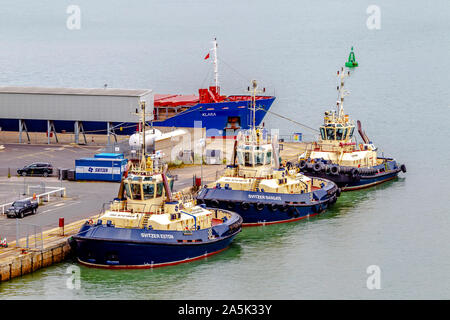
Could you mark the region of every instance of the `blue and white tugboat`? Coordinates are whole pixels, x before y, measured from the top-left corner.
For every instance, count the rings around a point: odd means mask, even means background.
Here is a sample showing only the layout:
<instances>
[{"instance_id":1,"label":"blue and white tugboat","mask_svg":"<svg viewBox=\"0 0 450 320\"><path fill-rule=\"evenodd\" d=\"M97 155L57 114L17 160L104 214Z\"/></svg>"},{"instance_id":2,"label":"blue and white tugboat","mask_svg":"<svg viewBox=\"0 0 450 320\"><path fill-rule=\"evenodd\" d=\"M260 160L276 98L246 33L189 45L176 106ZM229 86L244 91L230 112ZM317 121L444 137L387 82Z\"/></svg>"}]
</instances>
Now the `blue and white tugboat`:
<instances>
[{"instance_id":1,"label":"blue and white tugboat","mask_svg":"<svg viewBox=\"0 0 450 320\"><path fill-rule=\"evenodd\" d=\"M344 111L344 97L349 93L344 88L344 80L351 74L351 70L357 65L352 51L346 64L337 73L339 79L337 107L335 111L325 111L324 122L320 129L320 137L318 141L313 143L306 151L299 156L298 167L306 176L330 179L334 182L344 191L353 190L370 187L396 178L401 171L406 173L406 165L397 163L396 159L378 156L377 149L362 129L360 121L357 121L358 130L363 142L358 144L354 135L355 124Z\"/></svg>"},{"instance_id":2,"label":"blue and white tugboat","mask_svg":"<svg viewBox=\"0 0 450 320\"><path fill-rule=\"evenodd\" d=\"M284 167L280 165L278 139L274 135L271 140L268 135L263 129L254 126L244 133L239 133L235 144L232 165L228 165L223 176L212 184L204 186L197 195L197 201L212 207L236 211L243 219L243 226L249 226L264 225L294 221L319 214L336 202L339 192L337 186L331 181L321 178L311 178L299 173L298 168L292 166ZM256 91L257 83L253 82L254 91Z\"/></svg>"},{"instance_id":3,"label":"blue and white tugboat","mask_svg":"<svg viewBox=\"0 0 450 320\"><path fill-rule=\"evenodd\" d=\"M203 205L197 206L194 198L190 195L172 192L173 178L165 173L164 169L143 152L141 160L131 166L126 177L121 182L118 196L111 203L109 208L95 221L87 221L70 241L72 247L79 262L88 266L108 268L151 268L178 264L203 258L222 251L228 247L236 235L241 231L242 219L238 214L226 210L216 209L208 209ZM142 139L144 144L142 150L145 150L145 139ZM145 116L145 102L142 107Z\"/></svg>"}]
</instances>

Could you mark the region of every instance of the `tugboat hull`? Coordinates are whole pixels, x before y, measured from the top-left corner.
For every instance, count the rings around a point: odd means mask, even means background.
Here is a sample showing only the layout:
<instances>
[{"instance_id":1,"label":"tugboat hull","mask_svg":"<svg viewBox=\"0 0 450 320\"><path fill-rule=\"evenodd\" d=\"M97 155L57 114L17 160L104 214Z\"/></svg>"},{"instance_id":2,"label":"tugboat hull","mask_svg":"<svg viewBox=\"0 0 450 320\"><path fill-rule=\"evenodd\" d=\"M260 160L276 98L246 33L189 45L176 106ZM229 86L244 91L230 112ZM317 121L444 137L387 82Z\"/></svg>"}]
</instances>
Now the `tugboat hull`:
<instances>
[{"instance_id":1,"label":"tugboat hull","mask_svg":"<svg viewBox=\"0 0 450 320\"><path fill-rule=\"evenodd\" d=\"M80 263L92 267L122 269L152 268L179 264L196 260L218 253L226 249L241 230L242 218L234 212L232 218L216 225L209 229L190 231L168 231L144 229L132 229L116 228L110 225L84 223L78 234L71 238L70 243L74 254Z\"/></svg>"},{"instance_id":2,"label":"tugboat hull","mask_svg":"<svg viewBox=\"0 0 450 320\"><path fill-rule=\"evenodd\" d=\"M203 202L210 206L234 211L242 217L243 221L243 226L255 226L291 222L314 216L323 212L336 202L339 192L337 186L330 181L327 181L327 185L322 189L314 191L310 193L298 194L264 193L258 192L223 189L202 189L197 197L197 202Z\"/></svg>"},{"instance_id":3,"label":"tugboat hull","mask_svg":"<svg viewBox=\"0 0 450 320\"><path fill-rule=\"evenodd\" d=\"M123 269L153 268L172 265L189 262L204 258L220 252L226 249L234 239L234 235L230 237L213 242L202 244L158 244L140 243L94 240L92 239L76 240L76 245L77 259L82 264L93 267Z\"/></svg>"},{"instance_id":4,"label":"tugboat hull","mask_svg":"<svg viewBox=\"0 0 450 320\"><path fill-rule=\"evenodd\" d=\"M401 171L406 172L406 168L403 165L399 167L395 160L389 159L385 164L376 166L371 168L363 168L353 172L347 168L346 170L342 169L332 172L322 170L320 171L316 171L310 166L309 168L306 166L300 169L303 174L310 177L324 178L332 181L343 191L348 191L361 189L370 187L396 178Z\"/></svg>"}]
</instances>

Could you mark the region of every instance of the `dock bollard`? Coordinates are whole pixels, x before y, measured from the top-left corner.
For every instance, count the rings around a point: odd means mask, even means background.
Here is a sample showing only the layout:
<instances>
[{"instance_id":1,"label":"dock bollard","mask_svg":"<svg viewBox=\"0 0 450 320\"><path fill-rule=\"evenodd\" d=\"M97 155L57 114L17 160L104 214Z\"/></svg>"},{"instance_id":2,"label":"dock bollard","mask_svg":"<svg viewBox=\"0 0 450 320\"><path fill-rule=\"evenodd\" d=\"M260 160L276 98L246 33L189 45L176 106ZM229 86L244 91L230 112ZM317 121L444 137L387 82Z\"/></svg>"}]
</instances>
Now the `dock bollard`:
<instances>
[{"instance_id":1,"label":"dock bollard","mask_svg":"<svg viewBox=\"0 0 450 320\"><path fill-rule=\"evenodd\" d=\"M59 218L59 222L60 234L62 236L64 236L64 218Z\"/></svg>"}]
</instances>

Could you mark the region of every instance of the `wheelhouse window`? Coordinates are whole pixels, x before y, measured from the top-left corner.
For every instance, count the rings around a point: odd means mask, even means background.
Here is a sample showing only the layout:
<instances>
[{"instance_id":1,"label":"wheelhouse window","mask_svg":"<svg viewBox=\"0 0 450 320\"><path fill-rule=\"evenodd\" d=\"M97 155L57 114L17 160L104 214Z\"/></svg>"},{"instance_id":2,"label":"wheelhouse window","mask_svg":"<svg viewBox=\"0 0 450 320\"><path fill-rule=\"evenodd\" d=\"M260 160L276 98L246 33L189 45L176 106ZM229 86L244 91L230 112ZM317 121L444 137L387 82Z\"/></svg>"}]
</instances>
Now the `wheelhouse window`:
<instances>
[{"instance_id":1,"label":"wheelhouse window","mask_svg":"<svg viewBox=\"0 0 450 320\"><path fill-rule=\"evenodd\" d=\"M144 200L150 199L154 198L155 191L155 187L153 183L151 184L143 184L143 190Z\"/></svg>"},{"instance_id":2,"label":"wheelhouse window","mask_svg":"<svg viewBox=\"0 0 450 320\"><path fill-rule=\"evenodd\" d=\"M320 127L320 131L322 140L326 140L326 138L325 129L322 127Z\"/></svg>"},{"instance_id":3,"label":"wheelhouse window","mask_svg":"<svg viewBox=\"0 0 450 320\"><path fill-rule=\"evenodd\" d=\"M344 133L342 139L345 140L347 136L348 130L348 128L345 128Z\"/></svg>"},{"instance_id":4,"label":"wheelhouse window","mask_svg":"<svg viewBox=\"0 0 450 320\"><path fill-rule=\"evenodd\" d=\"M162 196L163 188L163 183L161 182L162 183L158 183L157 186L157 190L156 195L157 197L161 197Z\"/></svg>"},{"instance_id":5,"label":"wheelhouse window","mask_svg":"<svg viewBox=\"0 0 450 320\"><path fill-rule=\"evenodd\" d=\"M343 138L343 133L345 131L341 128L337 128L336 131L336 140L342 140Z\"/></svg>"},{"instance_id":6,"label":"wheelhouse window","mask_svg":"<svg viewBox=\"0 0 450 320\"><path fill-rule=\"evenodd\" d=\"M258 151L254 153L254 164L257 166L262 166L264 163L264 153L262 151Z\"/></svg>"},{"instance_id":7,"label":"wheelhouse window","mask_svg":"<svg viewBox=\"0 0 450 320\"><path fill-rule=\"evenodd\" d=\"M252 160L252 156L251 152L245 152L244 155L244 165L247 166L251 166L253 165Z\"/></svg>"},{"instance_id":8,"label":"wheelhouse window","mask_svg":"<svg viewBox=\"0 0 450 320\"><path fill-rule=\"evenodd\" d=\"M136 200L142 200L141 195L141 184L137 183L132 183L131 186L131 190L133 199Z\"/></svg>"},{"instance_id":9,"label":"wheelhouse window","mask_svg":"<svg viewBox=\"0 0 450 320\"><path fill-rule=\"evenodd\" d=\"M334 140L335 138L335 128L333 128L329 127L331 128L326 128L327 139L330 140Z\"/></svg>"},{"instance_id":10,"label":"wheelhouse window","mask_svg":"<svg viewBox=\"0 0 450 320\"><path fill-rule=\"evenodd\" d=\"M129 183L125 183L124 185L127 198L131 198L130 199L132 198L131 193L130 187Z\"/></svg>"},{"instance_id":11,"label":"wheelhouse window","mask_svg":"<svg viewBox=\"0 0 450 320\"><path fill-rule=\"evenodd\" d=\"M349 139L352 138L354 131L355 127L352 127L349 135Z\"/></svg>"},{"instance_id":12,"label":"wheelhouse window","mask_svg":"<svg viewBox=\"0 0 450 320\"><path fill-rule=\"evenodd\" d=\"M265 164L267 165L271 164L272 153L271 151L267 151L265 159Z\"/></svg>"}]
</instances>

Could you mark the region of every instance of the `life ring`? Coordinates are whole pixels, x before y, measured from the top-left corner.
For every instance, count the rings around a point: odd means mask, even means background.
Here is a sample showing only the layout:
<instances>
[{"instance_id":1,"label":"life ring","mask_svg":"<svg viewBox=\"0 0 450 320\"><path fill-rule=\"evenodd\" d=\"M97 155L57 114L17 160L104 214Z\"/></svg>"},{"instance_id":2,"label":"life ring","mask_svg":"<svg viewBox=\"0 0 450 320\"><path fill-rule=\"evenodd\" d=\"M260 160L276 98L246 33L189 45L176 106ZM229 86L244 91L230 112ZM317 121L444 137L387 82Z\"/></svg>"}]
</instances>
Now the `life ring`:
<instances>
[{"instance_id":1,"label":"life ring","mask_svg":"<svg viewBox=\"0 0 450 320\"><path fill-rule=\"evenodd\" d=\"M93 220L91 219L89 219L88 222L88 224L93 224Z\"/></svg>"},{"instance_id":2,"label":"life ring","mask_svg":"<svg viewBox=\"0 0 450 320\"><path fill-rule=\"evenodd\" d=\"M258 211L262 211L264 209L265 205L262 203L257 203L256 202L255 207Z\"/></svg>"},{"instance_id":3,"label":"life ring","mask_svg":"<svg viewBox=\"0 0 450 320\"><path fill-rule=\"evenodd\" d=\"M248 210L250 206L249 203L243 202L241 204L241 208L244 210Z\"/></svg>"}]
</instances>

